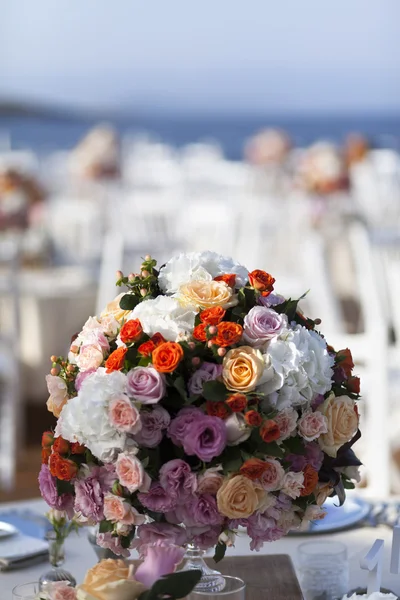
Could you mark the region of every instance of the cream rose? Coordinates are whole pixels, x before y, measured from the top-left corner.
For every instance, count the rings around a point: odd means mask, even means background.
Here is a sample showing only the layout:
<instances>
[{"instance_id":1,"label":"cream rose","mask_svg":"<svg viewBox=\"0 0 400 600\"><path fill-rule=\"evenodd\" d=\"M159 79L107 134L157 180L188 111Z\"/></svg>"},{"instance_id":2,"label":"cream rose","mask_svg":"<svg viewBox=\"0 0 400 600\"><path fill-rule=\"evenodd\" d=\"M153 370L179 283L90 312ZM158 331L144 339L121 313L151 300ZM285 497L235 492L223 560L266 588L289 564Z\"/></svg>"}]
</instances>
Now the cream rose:
<instances>
[{"instance_id":1,"label":"cream rose","mask_svg":"<svg viewBox=\"0 0 400 600\"><path fill-rule=\"evenodd\" d=\"M123 560L117 560L107 559L101 561L89 570L86 575L83 584L77 587L77 600L134 600L146 589L144 585L133 579L128 579L129 569L125 564Z\"/></svg>"},{"instance_id":2,"label":"cream rose","mask_svg":"<svg viewBox=\"0 0 400 600\"><path fill-rule=\"evenodd\" d=\"M237 475L225 481L217 493L217 503L219 512L223 515L231 519L242 518L246 518L253 514L257 509L265 496L265 491L259 487L255 487L252 481L246 477L241 475Z\"/></svg>"},{"instance_id":3,"label":"cream rose","mask_svg":"<svg viewBox=\"0 0 400 600\"><path fill-rule=\"evenodd\" d=\"M184 305L192 305L201 309L205 309L217 306L224 308L228 308L236 305L238 300L232 289L224 281L214 281L194 280L181 286L178 295L179 302Z\"/></svg>"},{"instance_id":4,"label":"cream rose","mask_svg":"<svg viewBox=\"0 0 400 600\"><path fill-rule=\"evenodd\" d=\"M253 391L263 374L264 370L264 362L262 354L259 351L248 346L243 346L231 350L224 356L222 377L226 387L230 390L245 392Z\"/></svg>"},{"instance_id":5,"label":"cream rose","mask_svg":"<svg viewBox=\"0 0 400 600\"><path fill-rule=\"evenodd\" d=\"M65 382L61 377L55 376L48 374L46 378L47 385L50 396L47 402L47 407L49 411L53 413L56 418L59 417L63 407L68 401L68 393L67 386Z\"/></svg>"},{"instance_id":6,"label":"cream rose","mask_svg":"<svg viewBox=\"0 0 400 600\"><path fill-rule=\"evenodd\" d=\"M327 418L327 433L321 435L318 439L320 446L325 453L332 457L336 457L338 449L351 439L356 432L358 427L359 419L355 403L352 399L345 395L336 397L332 392L320 407L316 410L320 412Z\"/></svg>"},{"instance_id":7,"label":"cream rose","mask_svg":"<svg viewBox=\"0 0 400 600\"><path fill-rule=\"evenodd\" d=\"M120 302L121 298L126 294L123 292L115 297L111 302L109 302L101 314L101 320L108 317L112 316L119 324L125 318L127 317L130 311L120 309Z\"/></svg>"}]
</instances>

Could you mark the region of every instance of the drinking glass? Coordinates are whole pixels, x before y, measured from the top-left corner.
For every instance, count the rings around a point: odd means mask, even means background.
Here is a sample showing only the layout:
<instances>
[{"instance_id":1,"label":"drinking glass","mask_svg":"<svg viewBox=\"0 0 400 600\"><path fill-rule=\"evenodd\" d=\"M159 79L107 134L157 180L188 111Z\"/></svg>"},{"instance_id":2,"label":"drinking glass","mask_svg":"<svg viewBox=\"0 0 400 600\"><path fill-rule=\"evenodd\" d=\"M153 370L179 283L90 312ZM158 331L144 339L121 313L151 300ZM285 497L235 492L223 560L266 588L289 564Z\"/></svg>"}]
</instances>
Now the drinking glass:
<instances>
[{"instance_id":1,"label":"drinking glass","mask_svg":"<svg viewBox=\"0 0 400 600\"><path fill-rule=\"evenodd\" d=\"M203 592L194 590L187 596L187 600L215 600L220 598L222 600L245 600L245 594L246 586L243 580L236 577L225 575L221 575L225 582L225 584L222 590L218 592L204 591Z\"/></svg>"},{"instance_id":2,"label":"drinking glass","mask_svg":"<svg viewBox=\"0 0 400 600\"><path fill-rule=\"evenodd\" d=\"M314 542L306 542L299 545L298 550L298 568L300 583L305 599L306 600L312 600L323 595L326 600L333 600L336 598L340 598L347 593L349 584L349 570L346 545L335 541L328 542L316 541Z\"/></svg>"},{"instance_id":3,"label":"drinking glass","mask_svg":"<svg viewBox=\"0 0 400 600\"><path fill-rule=\"evenodd\" d=\"M36 597L40 590L38 582L33 582L29 583L18 585L13 589L12 594L12 600L35 600Z\"/></svg>"}]
</instances>

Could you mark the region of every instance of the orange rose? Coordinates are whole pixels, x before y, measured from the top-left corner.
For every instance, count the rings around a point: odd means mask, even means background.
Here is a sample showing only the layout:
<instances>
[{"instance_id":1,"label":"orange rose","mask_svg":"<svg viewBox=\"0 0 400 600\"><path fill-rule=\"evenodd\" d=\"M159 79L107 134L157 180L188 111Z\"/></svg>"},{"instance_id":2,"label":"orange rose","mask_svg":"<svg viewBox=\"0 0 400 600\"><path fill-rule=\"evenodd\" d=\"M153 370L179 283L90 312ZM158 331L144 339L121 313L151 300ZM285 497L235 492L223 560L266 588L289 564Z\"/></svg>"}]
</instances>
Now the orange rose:
<instances>
[{"instance_id":1,"label":"orange rose","mask_svg":"<svg viewBox=\"0 0 400 600\"><path fill-rule=\"evenodd\" d=\"M256 411L254 410L249 410L251 411L247 411L244 415L244 418L246 423L251 426L260 426L262 422L262 418L260 414Z\"/></svg>"},{"instance_id":2,"label":"orange rose","mask_svg":"<svg viewBox=\"0 0 400 600\"><path fill-rule=\"evenodd\" d=\"M300 493L300 496L307 496L311 494L317 486L318 480L318 472L308 464L303 471L304 479L303 483L303 487Z\"/></svg>"},{"instance_id":3,"label":"orange rose","mask_svg":"<svg viewBox=\"0 0 400 600\"><path fill-rule=\"evenodd\" d=\"M53 448L53 452L56 452L60 454L66 454L68 453L70 449L70 445L68 441L63 439L62 437L56 437L54 441Z\"/></svg>"},{"instance_id":4,"label":"orange rose","mask_svg":"<svg viewBox=\"0 0 400 600\"><path fill-rule=\"evenodd\" d=\"M236 275L234 274L223 274L214 278L214 281L222 281L226 283L229 287L234 288L236 283Z\"/></svg>"},{"instance_id":5,"label":"orange rose","mask_svg":"<svg viewBox=\"0 0 400 600\"><path fill-rule=\"evenodd\" d=\"M156 346L153 341L149 340L149 341L142 343L138 348L138 353L142 355L147 357L151 356L152 353L156 347Z\"/></svg>"},{"instance_id":6,"label":"orange rose","mask_svg":"<svg viewBox=\"0 0 400 600\"><path fill-rule=\"evenodd\" d=\"M61 455L54 451L50 457L49 464L50 473L57 478L61 480L69 481L75 477L77 473L78 469L77 464L73 461L69 459L65 459L61 457Z\"/></svg>"},{"instance_id":7,"label":"orange rose","mask_svg":"<svg viewBox=\"0 0 400 600\"><path fill-rule=\"evenodd\" d=\"M336 359L337 364L342 368L347 378L351 375L351 372L354 367L354 363L352 357L351 351L349 349L345 349L337 352Z\"/></svg>"},{"instance_id":8,"label":"orange rose","mask_svg":"<svg viewBox=\"0 0 400 600\"><path fill-rule=\"evenodd\" d=\"M260 479L267 468L267 464L260 459L256 458L247 459L243 464L240 469L240 473L245 476L252 480L256 480Z\"/></svg>"},{"instance_id":9,"label":"orange rose","mask_svg":"<svg viewBox=\"0 0 400 600\"><path fill-rule=\"evenodd\" d=\"M51 455L51 448L47 447L43 448L42 449L41 454L42 460L42 464L48 464L49 459Z\"/></svg>"},{"instance_id":10,"label":"orange rose","mask_svg":"<svg viewBox=\"0 0 400 600\"><path fill-rule=\"evenodd\" d=\"M260 429L260 435L263 441L267 443L277 440L280 436L280 430L278 424L273 420L265 420Z\"/></svg>"},{"instance_id":11,"label":"orange rose","mask_svg":"<svg viewBox=\"0 0 400 600\"><path fill-rule=\"evenodd\" d=\"M221 322L227 312L220 306L215 306L217 307L212 307L205 310L200 313L200 318L201 322L207 325L217 325Z\"/></svg>"},{"instance_id":12,"label":"orange rose","mask_svg":"<svg viewBox=\"0 0 400 600\"><path fill-rule=\"evenodd\" d=\"M184 355L182 347L178 343L172 342L164 342L155 348L152 354L152 360L153 366L159 373L170 373L174 371L182 359Z\"/></svg>"},{"instance_id":13,"label":"orange rose","mask_svg":"<svg viewBox=\"0 0 400 600\"><path fill-rule=\"evenodd\" d=\"M137 319L133 319L126 322L122 327L120 331L120 337L122 342L126 344L138 341L142 337L143 331L140 321Z\"/></svg>"},{"instance_id":14,"label":"orange rose","mask_svg":"<svg viewBox=\"0 0 400 600\"><path fill-rule=\"evenodd\" d=\"M54 442L54 435L52 431L45 431L42 435L42 448L47 448L51 447Z\"/></svg>"},{"instance_id":15,"label":"orange rose","mask_svg":"<svg viewBox=\"0 0 400 600\"><path fill-rule=\"evenodd\" d=\"M82 444L80 444L77 442L71 444L71 450L72 454L84 454L86 450L86 447Z\"/></svg>"},{"instance_id":16,"label":"orange rose","mask_svg":"<svg viewBox=\"0 0 400 600\"><path fill-rule=\"evenodd\" d=\"M207 335L206 331L207 325L208 324L202 323L200 324L194 328L193 333L193 338L201 342L206 342L207 340Z\"/></svg>"},{"instance_id":17,"label":"orange rose","mask_svg":"<svg viewBox=\"0 0 400 600\"><path fill-rule=\"evenodd\" d=\"M274 288L275 279L269 274L262 270L256 269L249 273L249 282L252 287L257 290L261 292L266 292L264 291L272 292Z\"/></svg>"},{"instance_id":18,"label":"orange rose","mask_svg":"<svg viewBox=\"0 0 400 600\"><path fill-rule=\"evenodd\" d=\"M110 355L106 361L105 365L107 374L111 372L121 370L124 364L125 356L128 350L127 348L121 347L114 351Z\"/></svg>"},{"instance_id":19,"label":"orange rose","mask_svg":"<svg viewBox=\"0 0 400 600\"><path fill-rule=\"evenodd\" d=\"M355 376L350 376L347 381L347 388L351 393L360 394L360 378Z\"/></svg>"},{"instance_id":20,"label":"orange rose","mask_svg":"<svg viewBox=\"0 0 400 600\"><path fill-rule=\"evenodd\" d=\"M247 404L247 398L244 394L236 393L238 394L233 394L225 401L226 403L232 411L233 412L241 412L246 408Z\"/></svg>"},{"instance_id":21,"label":"orange rose","mask_svg":"<svg viewBox=\"0 0 400 600\"><path fill-rule=\"evenodd\" d=\"M162 343L166 342L166 340L162 335L161 333L157 332L150 338L153 343L154 343L156 347Z\"/></svg>"},{"instance_id":22,"label":"orange rose","mask_svg":"<svg viewBox=\"0 0 400 600\"><path fill-rule=\"evenodd\" d=\"M213 343L221 347L227 347L238 343L241 338L243 330L242 326L240 324L232 322L221 322L217 327L217 334L215 338L212 339Z\"/></svg>"},{"instance_id":23,"label":"orange rose","mask_svg":"<svg viewBox=\"0 0 400 600\"><path fill-rule=\"evenodd\" d=\"M216 401L207 401L206 406L206 411L208 415L218 417L224 419L228 417L230 413L229 409L227 407L224 402Z\"/></svg>"}]
</instances>

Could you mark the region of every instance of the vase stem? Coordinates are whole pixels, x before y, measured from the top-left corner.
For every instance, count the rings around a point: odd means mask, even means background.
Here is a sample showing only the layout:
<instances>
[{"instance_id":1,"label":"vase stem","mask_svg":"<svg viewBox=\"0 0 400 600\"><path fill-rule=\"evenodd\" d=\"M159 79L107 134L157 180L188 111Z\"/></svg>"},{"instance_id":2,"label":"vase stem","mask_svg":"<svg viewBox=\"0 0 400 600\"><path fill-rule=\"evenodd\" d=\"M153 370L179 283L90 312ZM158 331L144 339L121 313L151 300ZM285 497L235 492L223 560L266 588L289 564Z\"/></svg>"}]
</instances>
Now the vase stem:
<instances>
[{"instance_id":1,"label":"vase stem","mask_svg":"<svg viewBox=\"0 0 400 600\"><path fill-rule=\"evenodd\" d=\"M225 586L225 580L221 573L210 568L205 561L203 557L206 551L201 550L195 543L188 543L185 557L186 559L182 569L183 570L199 569L202 573L201 579L194 589L195 591L220 592Z\"/></svg>"}]
</instances>

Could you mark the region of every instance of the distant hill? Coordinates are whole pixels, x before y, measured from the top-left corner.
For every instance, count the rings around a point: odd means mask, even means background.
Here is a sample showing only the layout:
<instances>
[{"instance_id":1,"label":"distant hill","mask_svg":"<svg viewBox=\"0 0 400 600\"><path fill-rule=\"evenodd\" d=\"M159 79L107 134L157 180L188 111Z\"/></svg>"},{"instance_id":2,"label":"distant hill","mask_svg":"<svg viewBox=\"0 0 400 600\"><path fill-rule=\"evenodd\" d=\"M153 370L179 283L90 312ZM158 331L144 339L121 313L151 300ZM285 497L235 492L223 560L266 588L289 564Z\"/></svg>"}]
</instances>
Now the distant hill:
<instances>
[{"instance_id":1,"label":"distant hill","mask_svg":"<svg viewBox=\"0 0 400 600\"><path fill-rule=\"evenodd\" d=\"M85 118L80 112L69 109L60 108L52 106L26 102L4 100L0 100L0 117L32 117L66 119L64 120L75 119Z\"/></svg>"}]
</instances>

